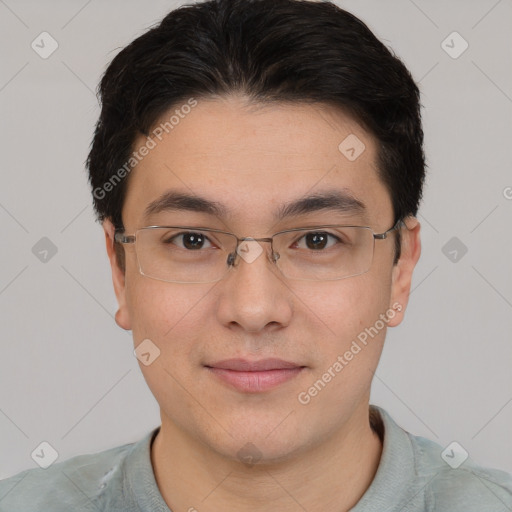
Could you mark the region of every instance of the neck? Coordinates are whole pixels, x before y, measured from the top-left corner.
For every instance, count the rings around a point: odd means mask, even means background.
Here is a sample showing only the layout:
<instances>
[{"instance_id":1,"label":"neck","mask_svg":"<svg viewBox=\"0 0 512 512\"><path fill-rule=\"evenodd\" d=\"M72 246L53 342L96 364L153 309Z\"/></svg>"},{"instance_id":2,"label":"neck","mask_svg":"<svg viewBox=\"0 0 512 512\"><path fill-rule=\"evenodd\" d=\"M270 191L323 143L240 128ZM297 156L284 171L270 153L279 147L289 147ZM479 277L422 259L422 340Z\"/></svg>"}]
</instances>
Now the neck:
<instances>
[{"instance_id":1,"label":"neck","mask_svg":"<svg viewBox=\"0 0 512 512\"><path fill-rule=\"evenodd\" d=\"M331 510L340 512L350 510L359 500L370 485L377 470L382 450L381 439L370 427L368 403L365 408L355 412L342 430L325 439L321 443L283 461L259 463L252 466L222 456L186 434L173 423L162 418L162 426L152 445L151 456L156 481L164 500L172 511L190 511L211 512L221 510L228 512L262 512L271 509L286 512L299 511L318 512Z\"/></svg>"}]
</instances>

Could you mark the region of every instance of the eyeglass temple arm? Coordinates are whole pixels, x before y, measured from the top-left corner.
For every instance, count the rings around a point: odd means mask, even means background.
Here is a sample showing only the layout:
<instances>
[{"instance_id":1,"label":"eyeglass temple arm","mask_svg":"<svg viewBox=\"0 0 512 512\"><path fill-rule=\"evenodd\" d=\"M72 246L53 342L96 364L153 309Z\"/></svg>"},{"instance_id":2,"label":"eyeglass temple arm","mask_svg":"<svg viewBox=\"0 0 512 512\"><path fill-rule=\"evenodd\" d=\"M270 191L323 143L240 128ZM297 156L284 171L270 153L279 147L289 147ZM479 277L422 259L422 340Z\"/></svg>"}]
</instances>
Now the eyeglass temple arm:
<instances>
[{"instance_id":1,"label":"eyeglass temple arm","mask_svg":"<svg viewBox=\"0 0 512 512\"><path fill-rule=\"evenodd\" d=\"M114 241L119 243L126 244L130 244L135 243L135 236L133 235L125 235L120 231L116 231L114 234Z\"/></svg>"},{"instance_id":2,"label":"eyeglass temple arm","mask_svg":"<svg viewBox=\"0 0 512 512\"><path fill-rule=\"evenodd\" d=\"M377 234L373 233L375 234L373 235L375 239L386 239L389 233L395 230L400 228L402 225L406 226L402 219L399 219L392 228L389 229L383 233Z\"/></svg>"}]
</instances>

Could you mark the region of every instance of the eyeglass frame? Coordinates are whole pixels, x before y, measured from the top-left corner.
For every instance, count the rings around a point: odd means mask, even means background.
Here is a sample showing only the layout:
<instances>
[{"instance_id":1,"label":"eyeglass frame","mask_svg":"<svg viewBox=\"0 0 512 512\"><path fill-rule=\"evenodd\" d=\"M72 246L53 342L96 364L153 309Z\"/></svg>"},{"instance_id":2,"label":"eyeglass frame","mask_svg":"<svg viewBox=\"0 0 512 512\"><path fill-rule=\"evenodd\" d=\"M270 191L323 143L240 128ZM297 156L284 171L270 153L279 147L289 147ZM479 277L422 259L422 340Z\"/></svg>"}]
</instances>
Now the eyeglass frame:
<instances>
[{"instance_id":1,"label":"eyeglass frame","mask_svg":"<svg viewBox=\"0 0 512 512\"><path fill-rule=\"evenodd\" d=\"M294 228L277 232L270 237L255 238L249 237L239 237L234 233L212 228L208 228L187 226L168 226L156 225L146 226L136 229L134 235L124 235L125 228L116 228L114 232L114 241L124 245L133 244L135 249L136 238L136 234L138 230L159 228L170 229L178 229L204 231L223 234L231 236L236 239L236 246L233 252L229 253L227 261L228 269L218 280L209 282L217 282L223 279L229 270L229 267L235 267L237 263L238 249L240 243L245 241L268 242L271 244L271 256L272 262L277 264L280 255L274 251L273 244L273 240L275 236L289 232L321 229L322 228L362 228L370 230L374 240L383 240L388 238L388 234L398 229L402 226L406 226L402 219L398 219L392 227L381 233L375 233L372 228L368 226L346 225L328 225L310 226ZM156 278L143 273L139 263L139 272L146 277L164 282L187 284L197 284L196 282L170 281ZM369 271L372 265L364 272L336 279L341 280L363 274ZM372 264L375 248L374 244L372 247Z\"/></svg>"}]
</instances>

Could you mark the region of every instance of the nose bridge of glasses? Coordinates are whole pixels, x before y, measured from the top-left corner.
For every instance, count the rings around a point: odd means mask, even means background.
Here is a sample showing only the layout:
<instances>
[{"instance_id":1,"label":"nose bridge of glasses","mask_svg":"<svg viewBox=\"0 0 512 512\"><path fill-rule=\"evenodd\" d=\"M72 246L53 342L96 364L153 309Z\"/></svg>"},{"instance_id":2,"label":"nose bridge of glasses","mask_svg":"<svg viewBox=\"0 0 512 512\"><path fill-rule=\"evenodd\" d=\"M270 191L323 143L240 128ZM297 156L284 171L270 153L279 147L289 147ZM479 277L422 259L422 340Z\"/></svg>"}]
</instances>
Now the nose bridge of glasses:
<instances>
[{"instance_id":1,"label":"nose bridge of glasses","mask_svg":"<svg viewBox=\"0 0 512 512\"><path fill-rule=\"evenodd\" d=\"M234 251L230 253L227 260L227 264L231 266L235 266L239 260L237 257L238 255L248 263L251 263L257 259L263 251L268 255L268 251L263 247L261 246L260 242L265 242L270 243L271 251L268 259L272 262L276 262L279 258L279 254L274 253L273 238L266 237L262 238L244 237L236 237L236 247Z\"/></svg>"}]
</instances>

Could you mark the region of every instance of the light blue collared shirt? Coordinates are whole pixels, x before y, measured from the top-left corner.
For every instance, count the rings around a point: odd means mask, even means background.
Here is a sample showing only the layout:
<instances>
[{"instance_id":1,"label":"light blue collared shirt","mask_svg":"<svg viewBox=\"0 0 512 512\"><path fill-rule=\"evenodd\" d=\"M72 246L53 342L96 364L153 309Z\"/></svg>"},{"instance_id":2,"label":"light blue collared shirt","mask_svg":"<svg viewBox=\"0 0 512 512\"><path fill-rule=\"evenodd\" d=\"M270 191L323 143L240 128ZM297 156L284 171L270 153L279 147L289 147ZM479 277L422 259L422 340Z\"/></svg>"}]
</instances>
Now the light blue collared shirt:
<instances>
[{"instance_id":1,"label":"light blue collared shirt","mask_svg":"<svg viewBox=\"0 0 512 512\"><path fill-rule=\"evenodd\" d=\"M377 406L370 406L379 413L383 424L383 451L377 472L370 486L351 512L512 512L512 476L506 472L480 467L468 458L459 465L457 450L449 450L442 456L443 448L430 440L410 434L397 425L387 412ZM44 469L38 468L27 470L0 482L0 512L171 512L163 499L156 483L151 462L151 444L160 427L157 427L138 442L113 448L99 453L77 456ZM191 503L190 508L201 512L201 503Z\"/></svg>"}]
</instances>

